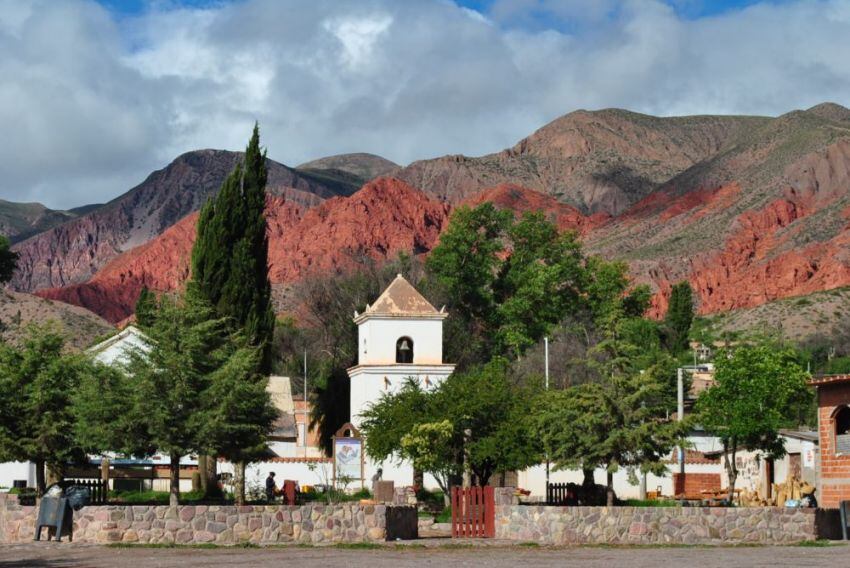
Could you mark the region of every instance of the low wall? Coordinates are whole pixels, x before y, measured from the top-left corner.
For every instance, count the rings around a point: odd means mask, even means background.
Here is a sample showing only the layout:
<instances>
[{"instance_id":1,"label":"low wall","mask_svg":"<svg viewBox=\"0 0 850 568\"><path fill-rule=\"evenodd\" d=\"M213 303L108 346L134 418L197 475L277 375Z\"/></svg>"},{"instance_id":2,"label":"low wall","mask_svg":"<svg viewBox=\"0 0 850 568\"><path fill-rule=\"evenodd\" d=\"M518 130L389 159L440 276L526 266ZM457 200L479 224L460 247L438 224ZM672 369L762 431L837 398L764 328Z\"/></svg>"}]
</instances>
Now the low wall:
<instances>
[{"instance_id":1,"label":"low wall","mask_svg":"<svg viewBox=\"0 0 850 568\"><path fill-rule=\"evenodd\" d=\"M225 545L239 544L377 542L391 538L416 538L416 510L412 507L393 507L344 503L333 505L313 504L293 507L274 505L225 506L187 505L175 507L163 506L87 506L74 513L73 542L96 543L125 542L182 544L213 543ZM21 506L15 495L0 495L0 543L24 542L33 540L37 507Z\"/></svg>"},{"instance_id":2,"label":"low wall","mask_svg":"<svg viewBox=\"0 0 850 568\"><path fill-rule=\"evenodd\" d=\"M648 507L570 507L502 505L496 507L496 538L537 542L541 544L567 545L574 544L721 544L750 543L773 544L817 540L816 509L756 508Z\"/></svg>"}]
</instances>

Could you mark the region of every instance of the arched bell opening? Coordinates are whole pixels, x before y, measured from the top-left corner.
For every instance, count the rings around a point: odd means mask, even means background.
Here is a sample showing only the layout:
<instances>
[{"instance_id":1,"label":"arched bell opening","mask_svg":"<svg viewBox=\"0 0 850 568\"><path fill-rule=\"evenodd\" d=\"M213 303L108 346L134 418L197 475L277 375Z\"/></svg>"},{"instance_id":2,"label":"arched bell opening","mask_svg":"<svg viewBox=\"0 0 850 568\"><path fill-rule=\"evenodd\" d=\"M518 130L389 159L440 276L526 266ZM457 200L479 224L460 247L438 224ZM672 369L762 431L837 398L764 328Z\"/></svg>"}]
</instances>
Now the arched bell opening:
<instances>
[{"instance_id":1,"label":"arched bell opening","mask_svg":"<svg viewBox=\"0 0 850 568\"><path fill-rule=\"evenodd\" d=\"M413 363L413 342L411 338L405 336L400 338L399 338L396 344L396 363L407 364Z\"/></svg>"}]
</instances>

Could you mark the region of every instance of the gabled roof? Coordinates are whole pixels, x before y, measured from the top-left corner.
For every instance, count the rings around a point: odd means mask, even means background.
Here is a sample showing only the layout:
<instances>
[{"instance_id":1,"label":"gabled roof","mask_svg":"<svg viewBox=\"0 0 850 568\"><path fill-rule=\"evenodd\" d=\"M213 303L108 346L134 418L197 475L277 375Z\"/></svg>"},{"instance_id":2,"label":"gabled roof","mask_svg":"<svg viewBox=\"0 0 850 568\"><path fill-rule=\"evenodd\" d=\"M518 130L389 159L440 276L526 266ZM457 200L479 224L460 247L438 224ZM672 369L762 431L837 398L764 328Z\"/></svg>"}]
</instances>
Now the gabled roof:
<instances>
[{"instance_id":1,"label":"gabled roof","mask_svg":"<svg viewBox=\"0 0 850 568\"><path fill-rule=\"evenodd\" d=\"M121 331L90 347L85 351L91 355L95 355L117 343L122 343L134 338L142 340L144 342L148 341L147 336L139 329L134 325L130 324Z\"/></svg>"},{"instance_id":2,"label":"gabled roof","mask_svg":"<svg viewBox=\"0 0 850 568\"><path fill-rule=\"evenodd\" d=\"M371 316L413 316L417 317L428 316L445 316L445 312L437 310L399 273L397 276L372 305L367 307L363 314L355 314L355 321Z\"/></svg>"}]
</instances>

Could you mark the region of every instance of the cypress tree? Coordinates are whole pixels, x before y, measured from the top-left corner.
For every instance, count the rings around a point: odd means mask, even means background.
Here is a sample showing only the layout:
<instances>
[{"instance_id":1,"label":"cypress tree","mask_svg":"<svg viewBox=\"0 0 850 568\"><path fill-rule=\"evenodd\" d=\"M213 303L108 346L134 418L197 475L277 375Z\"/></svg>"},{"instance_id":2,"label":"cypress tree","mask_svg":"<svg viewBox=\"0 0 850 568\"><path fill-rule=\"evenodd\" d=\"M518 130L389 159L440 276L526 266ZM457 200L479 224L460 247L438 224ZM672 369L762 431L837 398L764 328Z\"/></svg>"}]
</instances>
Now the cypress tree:
<instances>
[{"instance_id":1,"label":"cypress tree","mask_svg":"<svg viewBox=\"0 0 850 568\"><path fill-rule=\"evenodd\" d=\"M674 285L672 289L667 313L665 317L665 325L668 336L668 347L674 351L681 351L688 348L688 336L694 316L693 295L691 286L686 280Z\"/></svg>"},{"instance_id":2,"label":"cypress tree","mask_svg":"<svg viewBox=\"0 0 850 568\"><path fill-rule=\"evenodd\" d=\"M264 212L267 177L266 153L260 149L258 124L256 123L243 159L225 180L217 196L206 203L199 216L196 241L192 253L192 281L189 288L230 322L247 344L257 350L257 358L243 356L240 365L231 366L227 373L219 373L213 377L213 390L240 394L237 399L229 398L212 412L213 418L207 426L215 432L228 433L235 439L229 444L216 444L220 453L236 461L236 499L238 503L244 502L244 479L245 463L251 458L252 452L265 444L244 444L237 432L246 435L269 429L270 406L265 377L271 371L271 342L274 331L274 314L271 303L271 287L268 277L268 242ZM205 473L213 480L215 459L206 459L214 466ZM210 434L210 440L219 438Z\"/></svg>"},{"instance_id":3,"label":"cypress tree","mask_svg":"<svg viewBox=\"0 0 850 568\"><path fill-rule=\"evenodd\" d=\"M148 289L147 286L143 286L136 303L135 310L136 321L139 326L144 328L151 327L154 322L157 306L155 294Z\"/></svg>"},{"instance_id":4,"label":"cypress tree","mask_svg":"<svg viewBox=\"0 0 850 568\"><path fill-rule=\"evenodd\" d=\"M267 177L266 153L260 149L258 125L255 124L252 136L246 149L244 159L225 180L218 195L207 202L201 211L198 222L198 233L192 256L192 277L200 294L212 305L221 316L229 317L237 328L241 328L251 344L261 348L260 371L266 373L270 370L270 343L273 335L274 317L271 301L271 287L268 277L268 242L264 212Z\"/></svg>"},{"instance_id":5,"label":"cypress tree","mask_svg":"<svg viewBox=\"0 0 850 568\"><path fill-rule=\"evenodd\" d=\"M18 258L19 256L17 252L10 250L10 242L7 237L0 235L0 284L8 282L12 277L17 265Z\"/></svg>"}]
</instances>

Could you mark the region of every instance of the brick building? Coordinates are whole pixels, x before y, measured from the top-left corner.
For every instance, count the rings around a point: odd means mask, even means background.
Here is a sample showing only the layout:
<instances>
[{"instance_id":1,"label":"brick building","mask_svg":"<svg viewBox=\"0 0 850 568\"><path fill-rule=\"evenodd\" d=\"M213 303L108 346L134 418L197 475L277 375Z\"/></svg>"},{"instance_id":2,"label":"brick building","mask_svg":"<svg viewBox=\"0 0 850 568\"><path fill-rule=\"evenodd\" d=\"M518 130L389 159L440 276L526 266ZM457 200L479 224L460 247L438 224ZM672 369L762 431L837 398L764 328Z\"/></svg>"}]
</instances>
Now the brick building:
<instances>
[{"instance_id":1,"label":"brick building","mask_svg":"<svg viewBox=\"0 0 850 568\"><path fill-rule=\"evenodd\" d=\"M818 500L821 507L836 508L841 500L850 500L850 375L831 375L818 377L809 381L817 390L819 437L819 467Z\"/></svg>"}]
</instances>

